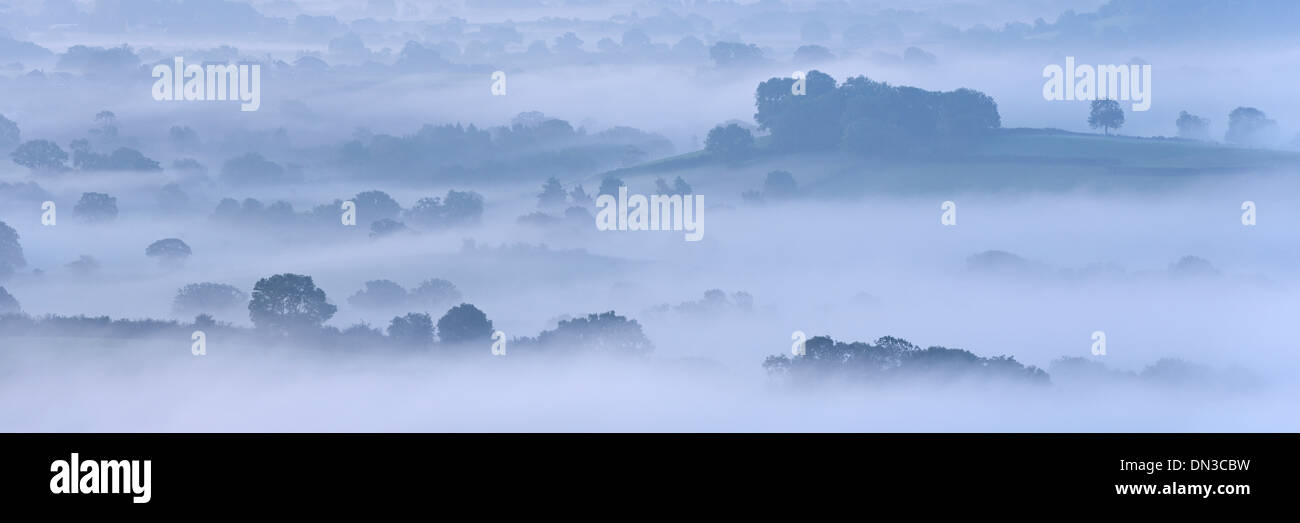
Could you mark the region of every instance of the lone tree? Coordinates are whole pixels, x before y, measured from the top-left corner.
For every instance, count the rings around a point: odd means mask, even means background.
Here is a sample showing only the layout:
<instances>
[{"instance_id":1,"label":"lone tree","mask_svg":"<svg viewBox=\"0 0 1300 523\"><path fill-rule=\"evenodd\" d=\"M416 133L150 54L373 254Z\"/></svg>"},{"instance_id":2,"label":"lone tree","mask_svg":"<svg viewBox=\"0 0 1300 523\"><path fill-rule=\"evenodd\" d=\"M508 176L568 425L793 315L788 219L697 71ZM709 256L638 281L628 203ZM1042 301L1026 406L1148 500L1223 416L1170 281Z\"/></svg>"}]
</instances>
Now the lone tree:
<instances>
[{"instance_id":1,"label":"lone tree","mask_svg":"<svg viewBox=\"0 0 1300 523\"><path fill-rule=\"evenodd\" d=\"M1252 107L1238 107L1229 114L1228 130L1225 134L1225 142L1241 145L1265 145L1274 139L1277 131L1277 124L1275 120L1267 118L1264 112Z\"/></svg>"},{"instance_id":2,"label":"lone tree","mask_svg":"<svg viewBox=\"0 0 1300 523\"><path fill-rule=\"evenodd\" d=\"M409 313L403 316L393 317L387 330L387 334L392 342L399 345L411 347L428 347L433 343L434 333L434 327L431 317L425 313Z\"/></svg>"},{"instance_id":3,"label":"lone tree","mask_svg":"<svg viewBox=\"0 0 1300 523\"><path fill-rule=\"evenodd\" d=\"M0 220L0 280L6 279L19 269L27 266L17 231Z\"/></svg>"},{"instance_id":4,"label":"lone tree","mask_svg":"<svg viewBox=\"0 0 1300 523\"><path fill-rule=\"evenodd\" d=\"M103 193L90 192L83 193L79 201L74 207L74 215L83 221L89 223L98 223L114 221L118 214L118 210L115 198Z\"/></svg>"},{"instance_id":5,"label":"lone tree","mask_svg":"<svg viewBox=\"0 0 1300 523\"><path fill-rule=\"evenodd\" d=\"M424 307L437 307L460 300L461 294L452 282L438 278L433 278L422 282L409 294L413 304Z\"/></svg>"},{"instance_id":6,"label":"lone tree","mask_svg":"<svg viewBox=\"0 0 1300 523\"><path fill-rule=\"evenodd\" d=\"M347 300L351 305L361 308L373 309L391 307L396 307L404 305L408 298L408 292L399 284L390 280L373 280L365 282L363 289L350 296Z\"/></svg>"},{"instance_id":7,"label":"lone tree","mask_svg":"<svg viewBox=\"0 0 1300 523\"><path fill-rule=\"evenodd\" d=\"M472 305L467 303L463 303L450 309L437 323L437 328L440 341L447 344L457 344L489 340L493 331L493 325L483 312Z\"/></svg>"},{"instance_id":8,"label":"lone tree","mask_svg":"<svg viewBox=\"0 0 1300 523\"><path fill-rule=\"evenodd\" d=\"M782 170L776 170L768 173L765 178L764 183L763 196L779 200L788 199L795 196L798 191L797 183L790 172Z\"/></svg>"},{"instance_id":9,"label":"lone tree","mask_svg":"<svg viewBox=\"0 0 1300 523\"><path fill-rule=\"evenodd\" d=\"M310 276L285 273L261 279L255 285L249 305L250 319L257 328L284 331L317 328L334 315L337 310L336 306L328 303L325 292L315 286Z\"/></svg>"},{"instance_id":10,"label":"lone tree","mask_svg":"<svg viewBox=\"0 0 1300 523\"><path fill-rule=\"evenodd\" d=\"M190 247L180 239L172 238L159 240L154 242L147 247L145 252L147 257L156 258L163 264L168 265L178 265L184 262L184 260L192 254Z\"/></svg>"},{"instance_id":11,"label":"lone tree","mask_svg":"<svg viewBox=\"0 0 1300 523\"><path fill-rule=\"evenodd\" d=\"M754 139L750 131L736 124L731 124L724 127L720 125L710 130L706 139L706 151L726 161L733 162L745 159L752 153L754 146Z\"/></svg>"},{"instance_id":12,"label":"lone tree","mask_svg":"<svg viewBox=\"0 0 1300 523\"><path fill-rule=\"evenodd\" d=\"M1185 111L1181 111L1176 122L1179 137L1186 139L1201 140L1208 141L1210 137L1209 132L1209 120L1192 114Z\"/></svg>"},{"instance_id":13,"label":"lone tree","mask_svg":"<svg viewBox=\"0 0 1300 523\"><path fill-rule=\"evenodd\" d=\"M396 220L403 210L398 202L385 192L377 190L372 190L359 193L354 197L358 218L368 222L374 222L384 220Z\"/></svg>"},{"instance_id":14,"label":"lone tree","mask_svg":"<svg viewBox=\"0 0 1300 523\"><path fill-rule=\"evenodd\" d=\"M239 289L230 285L204 282L186 285L178 290L173 302L172 309L176 314L194 315L204 313L217 313L230 310L248 302L248 295Z\"/></svg>"},{"instance_id":15,"label":"lone tree","mask_svg":"<svg viewBox=\"0 0 1300 523\"><path fill-rule=\"evenodd\" d=\"M542 192L538 194L538 207L545 209L553 209L563 207L566 201L567 195L560 182L556 177L552 176L546 180L542 187Z\"/></svg>"},{"instance_id":16,"label":"lone tree","mask_svg":"<svg viewBox=\"0 0 1300 523\"><path fill-rule=\"evenodd\" d=\"M1092 129L1101 128L1105 129L1105 134L1109 135L1109 130L1113 128L1118 129L1124 124L1125 120L1124 114L1117 101L1112 99L1106 99L1104 100L1093 100L1091 103L1091 111L1088 119L1088 123Z\"/></svg>"},{"instance_id":17,"label":"lone tree","mask_svg":"<svg viewBox=\"0 0 1300 523\"><path fill-rule=\"evenodd\" d=\"M13 161L19 165L38 172L60 172L68 169L64 162L68 159L68 154L53 142L46 140L32 140L21 144L11 154Z\"/></svg>"}]
</instances>

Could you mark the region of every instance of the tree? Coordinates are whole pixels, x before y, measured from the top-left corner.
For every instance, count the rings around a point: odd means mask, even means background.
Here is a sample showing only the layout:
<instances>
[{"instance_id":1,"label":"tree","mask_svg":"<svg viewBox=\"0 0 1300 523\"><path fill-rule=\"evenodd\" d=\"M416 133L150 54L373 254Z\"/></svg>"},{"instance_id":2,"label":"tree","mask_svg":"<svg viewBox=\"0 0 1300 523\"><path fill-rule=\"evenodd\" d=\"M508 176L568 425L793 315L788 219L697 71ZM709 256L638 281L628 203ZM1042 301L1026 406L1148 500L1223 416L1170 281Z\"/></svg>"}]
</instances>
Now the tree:
<instances>
[{"instance_id":1,"label":"tree","mask_svg":"<svg viewBox=\"0 0 1300 523\"><path fill-rule=\"evenodd\" d=\"M546 180L542 187L542 192L538 194L538 207L545 209L553 209L564 206L566 199L566 194L560 182L556 177L552 176Z\"/></svg>"},{"instance_id":2,"label":"tree","mask_svg":"<svg viewBox=\"0 0 1300 523\"><path fill-rule=\"evenodd\" d=\"M0 151L7 151L11 148L17 146L21 141L21 133L17 124L0 113Z\"/></svg>"},{"instance_id":3,"label":"tree","mask_svg":"<svg viewBox=\"0 0 1300 523\"><path fill-rule=\"evenodd\" d=\"M693 189L681 176L676 177L672 186L669 186L665 180L659 177L655 181L657 193L663 195L684 195L693 194Z\"/></svg>"},{"instance_id":4,"label":"tree","mask_svg":"<svg viewBox=\"0 0 1300 523\"><path fill-rule=\"evenodd\" d=\"M46 140L34 140L23 143L11 153L12 160L19 165L40 172L60 172L68 169L64 162L68 159L68 154L53 142Z\"/></svg>"},{"instance_id":5,"label":"tree","mask_svg":"<svg viewBox=\"0 0 1300 523\"><path fill-rule=\"evenodd\" d=\"M6 279L20 269L26 266L26 262L17 231L0 220L0 280Z\"/></svg>"},{"instance_id":6,"label":"tree","mask_svg":"<svg viewBox=\"0 0 1300 523\"><path fill-rule=\"evenodd\" d=\"M639 323L610 311L599 314L590 314L584 318L576 318L559 322L556 329L542 332L537 339L538 344L545 348L572 351L583 350L606 354L639 356L647 354L653 350L653 346L649 339L645 336Z\"/></svg>"},{"instance_id":7,"label":"tree","mask_svg":"<svg viewBox=\"0 0 1300 523\"><path fill-rule=\"evenodd\" d=\"M572 32L566 32L561 36L554 38L554 51L558 54L582 54L582 49L583 41Z\"/></svg>"},{"instance_id":8,"label":"tree","mask_svg":"<svg viewBox=\"0 0 1300 523\"><path fill-rule=\"evenodd\" d=\"M1108 136L1111 128L1118 129L1124 124L1125 120L1124 114L1118 102L1112 99L1106 99L1102 100L1092 100L1091 107L1088 123L1091 128L1103 128Z\"/></svg>"},{"instance_id":9,"label":"tree","mask_svg":"<svg viewBox=\"0 0 1300 523\"><path fill-rule=\"evenodd\" d=\"M0 315L9 314L16 314L21 312L21 307L19 303L12 295L8 293L4 287L0 286Z\"/></svg>"},{"instance_id":10,"label":"tree","mask_svg":"<svg viewBox=\"0 0 1300 523\"><path fill-rule=\"evenodd\" d=\"M379 238L389 236L400 232L407 231L408 227L403 223L389 218L385 218L371 223L369 236L372 238Z\"/></svg>"},{"instance_id":11,"label":"tree","mask_svg":"<svg viewBox=\"0 0 1300 523\"><path fill-rule=\"evenodd\" d=\"M767 198L778 199L787 199L795 196L798 190L797 183L790 172L781 170L777 170L768 173L765 177L764 184L763 196Z\"/></svg>"},{"instance_id":12,"label":"tree","mask_svg":"<svg viewBox=\"0 0 1300 523\"><path fill-rule=\"evenodd\" d=\"M1225 142L1241 145L1266 145L1274 140L1277 129L1276 121L1266 117L1265 113L1253 107L1238 107L1231 112L1229 116L1228 130L1225 135Z\"/></svg>"},{"instance_id":13,"label":"tree","mask_svg":"<svg viewBox=\"0 0 1300 523\"><path fill-rule=\"evenodd\" d=\"M317 328L334 315L337 310L336 306L328 303L325 292L315 286L310 276L285 273L261 279L255 284L249 305L250 319L257 328L282 331Z\"/></svg>"},{"instance_id":14,"label":"tree","mask_svg":"<svg viewBox=\"0 0 1300 523\"><path fill-rule=\"evenodd\" d=\"M225 182L233 184L263 184L279 182L286 179L285 170L280 165L268 160L258 153L249 153L230 159L223 163L221 177Z\"/></svg>"},{"instance_id":15,"label":"tree","mask_svg":"<svg viewBox=\"0 0 1300 523\"><path fill-rule=\"evenodd\" d=\"M594 201L591 196L587 194L581 185L576 185L569 194L570 201L572 206L589 207L593 205Z\"/></svg>"},{"instance_id":16,"label":"tree","mask_svg":"<svg viewBox=\"0 0 1300 523\"><path fill-rule=\"evenodd\" d=\"M409 210L405 214L407 220L426 228L437 228L462 225L475 224L481 220L484 204L482 196L472 191L459 191L449 190L445 198L431 197L422 198Z\"/></svg>"},{"instance_id":17,"label":"tree","mask_svg":"<svg viewBox=\"0 0 1300 523\"><path fill-rule=\"evenodd\" d=\"M156 241L146 248L146 256L159 259L160 263L167 264L179 264L192 254L191 248L186 243L179 239L173 238L169 238Z\"/></svg>"},{"instance_id":18,"label":"tree","mask_svg":"<svg viewBox=\"0 0 1300 523\"><path fill-rule=\"evenodd\" d=\"M624 186L624 182L616 177L610 176L602 179L601 183L598 190L598 195L609 195L617 198L620 187Z\"/></svg>"},{"instance_id":19,"label":"tree","mask_svg":"<svg viewBox=\"0 0 1300 523\"><path fill-rule=\"evenodd\" d=\"M134 149L123 147L119 147L108 156L108 163L111 169L118 170L147 171L158 171L162 169L158 162L145 156L139 151Z\"/></svg>"},{"instance_id":20,"label":"tree","mask_svg":"<svg viewBox=\"0 0 1300 523\"><path fill-rule=\"evenodd\" d=\"M173 147L179 150L191 150L196 148L199 144L199 139L196 131L188 126L173 126L168 130L168 135Z\"/></svg>"},{"instance_id":21,"label":"tree","mask_svg":"<svg viewBox=\"0 0 1300 523\"><path fill-rule=\"evenodd\" d=\"M1202 140L1208 141L1210 137L1209 132L1209 120L1189 113L1186 111L1181 111L1177 120L1176 125L1178 129L1178 136L1185 139Z\"/></svg>"},{"instance_id":22,"label":"tree","mask_svg":"<svg viewBox=\"0 0 1300 523\"><path fill-rule=\"evenodd\" d=\"M109 138L117 137L118 132L116 116L112 111L104 110L97 113L94 117L94 121L98 127L90 130L91 134L97 134Z\"/></svg>"},{"instance_id":23,"label":"tree","mask_svg":"<svg viewBox=\"0 0 1300 523\"><path fill-rule=\"evenodd\" d=\"M115 220L118 214L116 198L102 193L90 192L83 194L73 210L75 216L87 223L103 223Z\"/></svg>"},{"instance_id":24,"label":"tree","mask_svg":"<svg viewBox=\"0 0 1300 523\"><path fill-rule=\"evenodd\" d=\"M392 220L398 218L402 211L400 204L385 192L374 190L358 193L354 199L358 219L373 223L381 220L388 219Z\"/></svg>"},{"instance_id":25,"label":"tree","mask_svg":"<svg viewBox=\"0 0 1300 523\"><path fill-rule=\"evenodd\" d=\"M476 342L485 342L489 340L493 331L493 325L484 313L471 304L463 303L452 308L438 320L437 325L438 336L441 342L447 344L458 344Z\"/></svg>"},{"instance_id":26,"label":"tree","mask_svg":"<svg viewBox=\"0 0 1300 523\"><path fill-rule=\"evenodd\" d=\"M405 304L408 294L402 286L390 280L371 280L364 283L364 289L360 290L346 300L355 307L375 309L380 308L397 307Z\"/></svg>"},{"instance_id":27,"label":"tree","mask_svg":"<svg viewBox=\"0 0 1300 523\"><path fill-rule=\"evenodd\" d=\"M793 55L794 62L802 64L814 64L833 60L835 57L830 50L823 46L819 45L803 45L796 49Z\"/></svg>"},{"instance_id":28,"label":"tree","mask_svg":"<svg viewBox=\"0 0 1300 523\"><path fill-rule=\"evenodd\" d=\"M754 147L754 139L750 131L736 124L731 124L726 126L717 126L710 131L706 139L706 151L728 162L733 162L745 159L752 154Z\"/></svg>"},{"instance_id":29,"label":"tree","mask_svg":"<svg viewBox=\"0 0 1300 523\"><path fill-rule=\"evenodd\" d=\"M423 281L409 294L412 302L418 306L430 308L443 306L448 303L454 302L461 299L461 294L452 282L445 279L436 278Z\"/></svg>"},{"instance_id":30,"label":"tree","mask_svg":"<svg viewBox=\"0 0 1300 523\"><path fill-rule=\"evenodd\" d=\"M248 295L241 290L231 285L204 282L200 283L188 284L178 290L173 300L172 309L176 314L187 315L205 313L214 313L231 310L247 303Z\"/></svg>"},{"instance_id":31,"label":"tree","mask_svg":"<svg viewBox=\"0 0 1300 523\"><path fill-rule=\"evenodd\" d=\"M709 53L716 66L720 68L754 65L762 62L762 52L756 45L730 42L717 42L710 49Z\"/></svg>"},{"instance_id":32,"label":"tree","mask_svg":"<svg viewBox=\"0 0 1300 523\"><path fill-rule=\"evenodd\" d=\"M101 266L100 262L92 256L83 254L76 260L65 264L65 267L75 274L82 276L87 276L92 274L99 270Z\"/></svg>"},{"instance_id":33,"label":"tree","mask_svg":"<svg viewBox=\"0 0 1300 523\"><path fill-rule=\"evenodd\" d=\"M993 129L999 128L1001 124L996 102L986 94L970 89L962 88L951 92L941 93L938 101L936 125L939 137L951 145L966 145L978 138L985 136Z\"/></svg>"},{"instance_id":34,"label":"tree","mask_svg":"<svg viewBox=\"0 0 1300 523\"><path fill-rule=\"evenodd\" d=\"M772 146L777 149L805 151L832 149L840 144L844 122L857 116L846 111L845 93L837 89L835 78L819 71L813 70L808 72L802 81L803 85L802 94L795 94L796 80L792 78L772 78L761 83L755 91L755 101L757 112L754 117L760 128L771 131Z\"/></svg>"},{"instance_id":35,"label":"tree","mask_svg":"<svg viewBox=\"0 0 1300 523\"><path fill-rule=\"evenodd\" d=\"M394 317L387 329L388 337L396 344L412 347L427 347L433 343L434 333L434 327L431 317L425 313L409 313L403 316Z\"/></svg>"},{"instance_id":36,"label":"tree","mask_svg":"<svg viewBox=\"0 0 1300 523\"><path fill-rule=\"evenodd\" d=\"M472 191L459 191L449 190L443 201L445 223L448 225L457 226L476 224L480 222L484 208L484 201L481 195Z\"/></svg>"}]
</instances>

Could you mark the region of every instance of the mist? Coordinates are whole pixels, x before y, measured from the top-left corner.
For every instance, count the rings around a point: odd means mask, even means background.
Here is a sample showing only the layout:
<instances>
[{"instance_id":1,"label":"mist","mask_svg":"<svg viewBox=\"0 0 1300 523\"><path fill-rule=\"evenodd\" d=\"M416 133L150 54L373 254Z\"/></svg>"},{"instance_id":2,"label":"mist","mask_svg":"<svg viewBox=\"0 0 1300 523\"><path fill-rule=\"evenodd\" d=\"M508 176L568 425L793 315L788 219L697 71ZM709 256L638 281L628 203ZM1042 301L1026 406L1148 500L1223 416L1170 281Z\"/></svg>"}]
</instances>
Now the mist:
<instances>
[{"instance_id":1,"label":"mist","mask_svg":"<svg viewBox=\"0 0 1300 523\"><path fill-rule=\"evenodd\" d=\"M1291 317L1300 307L1300 109L1290 94L1297 48L1284 21L1300 21L1300 11L1282 1L1222 16L1214 36L1178 15L1181 2L1082 1L905 3L528 1L410 2L48 2L11 2L0 27L0 431L511 431L1295 431L1297 359ZM1151 64L1150 111L1119 100L1120 119L1085 100L1045 100L1043 70L1069 57L1081 64ZM259 64L261 108L243 112L236 100L157 100L153 70L178 56L190 64ZM598 201L623 186L629 194L704 198L698 242L681 230L600 230Z\"/></svg>"}]
</instances>

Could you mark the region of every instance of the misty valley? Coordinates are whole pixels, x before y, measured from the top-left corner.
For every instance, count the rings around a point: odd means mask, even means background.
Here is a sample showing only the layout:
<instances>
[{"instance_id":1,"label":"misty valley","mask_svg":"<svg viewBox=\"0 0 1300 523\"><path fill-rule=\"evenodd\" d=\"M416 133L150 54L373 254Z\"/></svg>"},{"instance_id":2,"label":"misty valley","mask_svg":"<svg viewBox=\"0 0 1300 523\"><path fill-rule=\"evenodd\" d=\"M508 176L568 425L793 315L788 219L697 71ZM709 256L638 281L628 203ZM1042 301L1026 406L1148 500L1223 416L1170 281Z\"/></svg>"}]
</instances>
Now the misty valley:
<instances>
[{"instance_id":1,"label":"misty valley","mask_svg":"<svg viewBox=\"0 0 1300 523\"><path fill-rule=\"evenodd\" d=\"M1170 25L1180 3L1128 1L974 2L947 8L898 3L652 0L407 2L18 0L0 6L0 426L10 432L259 431L1295 431L1299 364L1292 327L1300 296L1300 110L1275 64L1294 60L1293 7L1273 16L1193 1L1238 39L1227 46L1197 19Z\"/></svg>"}]
</instances>

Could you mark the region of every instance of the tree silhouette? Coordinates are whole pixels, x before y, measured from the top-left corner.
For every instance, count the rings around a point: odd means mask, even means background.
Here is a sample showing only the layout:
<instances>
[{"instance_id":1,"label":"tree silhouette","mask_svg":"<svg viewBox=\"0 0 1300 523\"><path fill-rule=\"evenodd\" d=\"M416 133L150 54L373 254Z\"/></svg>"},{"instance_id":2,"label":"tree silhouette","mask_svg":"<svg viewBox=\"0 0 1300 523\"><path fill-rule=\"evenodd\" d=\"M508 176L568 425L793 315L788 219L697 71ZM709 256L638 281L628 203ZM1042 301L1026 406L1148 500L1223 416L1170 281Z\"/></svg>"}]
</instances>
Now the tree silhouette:
<instances>
[{"instance_id":1,"label":"tree silhouette","mask_svg":"<svg viewBox=\"0 0 1300 523\"><path fill-rule=\"evenodd\" d=\"M0 286L0 315L9 314L16 314L21 312L21 307L19 303L12 295L8 293L4 287Z\"/></svg>"},{"instance_id":2,"label":"tree silhouette","mask_svg":"<svg viewBox=\"0 0 1300 523\"><path fill-rule=\"evenodd\" d=\"M118 214L117 199L104 193L89 192L83 194L73 210L75 216L87 223L103 223L115 220Z\"/></svg>"},{"instance_id":3,"label":"tree silhouette","mask_svg":"<svg viewBox=\"0 0 1300 523\"><path fill-rule=\"evenodd\" d=\"M188 315L202 313L215 313L230 310L244 304L248 301L248 295L239 289L230 285L204 282L186 285L178 290L173 300L172 309L175 313Z\"/></svg>"},{"instance_id":4,"label":"tree silhouette","mask_svg":"<svg viewBox=\"0 0 1300 523\"><path fill-rule=\"evenodd\" d=\"M467 303L463 303L452 308L437 321L437 330L440 341L447 344L457 344L475 342L485 342L490 339L493 329L493 325L483 312L472 305Z\"/></svg>"},{"instance_id":5,"label":"tree silhouette","mask_svg":"<svg viewBox=\"0 0 1300 523\"><path fill-rule=\"evenodd\" d=\"M1103 128L1108 136L1110 129L1118 129L1124 124L1125 120L1124 114L1117 101L1110 99L1103 100L1092 100L1090 114L1088 118L1088 124L1092 129Z\"/></svg>"},{"instance_id":6,"label":"tree silhouette","mask_svg":"<svg viewBox=\"0 0 1300 523\"><path fill-rule=\"evenodd\" d=\"M282 331L317 328L334 315L338 308L327 301L325 292L315 286L310 276L284 273L259 280L254 287L251 300L248 306L251 320L257 328Z\"/></svg>"},{"instance_id":7,"label":"tree silhouette","mask_svg":"<svg viewBox=\"0 0 1300 523\"><path fill-rule=\"evenodd\" d=\"M706 151L728 162L734 162L742 160L750 156L754 148L754 139L750 131L736 124L730 124L724 127L720 125L713 128L708 134L706 140Z\"/></svg>"},{"instance_id":8,"label":"tree silhouette","mask_svg":"<svg viewBox=\"0 0 1300 523\"><path fill-rule=\"evenodd\" d=\"M1225 142L1241 145L1266 145L1273 137L1277 130L1277 125L1275 121L1266 117L1265 113L1253 107L1238 107L1231 112L1229 116L1228 129L1225 135Z\"/></svg>"},{"instance_id":9,"label":"tree silhouette","mask_svg":"<svg viewBox=\"0 0 1300 523\"><path fill-rule=\"evenodd\" d=\"M0 280L6 279L19 269L26 266L26 262L17 231L0 220Z\"/></svg>"},{"instance_id":10,"label":"tree silhouette","mask_svg":"<svg viewBox=\"0 0 1300 523\"><path fill-rule=\"evenodd\" d=\"M394 343L410 347L427 347L433 343L434 333L434 326L430 316L425 313L409 313L403 316L393 317L387 330L387 334Z\"/></svg>"},{"instance_id":11,"label":"tree silhouette","mask_svg":"<svg viewBox=\"0 0 1300 523\"><path fill-rule=\"evenodd\" d=\"M1209 120L1189 113L1186 111L1181 111L1176 122L1179 137L1187 139L1202 140L1209 140Z\"/></svg>"},{"instance_id":12,"label":"tree silhouette","mask_svg":"<svg viewBox=\"0 0 1300 523\"><path fill-rule=\"evenodd\" d=\"M146 249L146 256L153 258L158 258L162 263L169 264L179 263L192 254L190 247L181 240L174 238L167 238L155 242L149 245Z\"/></svg>"},{"instance_id":13,"label":"tree silhouette","mask_svg":"<svg viewBox=\"0 0 1300 523\"><path fill-rule=\"evenodd\" d=\"M55 172L64 171L68 169L64 162L68 159L68 154L53 142L46 140L33 140L21 144L11 154L13 161L19 165L40 172Z\"/></svg>"},{"instance_id":14,"label":"tree silhouette","mask_svg":"<svg viewBox=\"0 0 1300 523\"><path fill-rule=\"evenodd\" d=\"M538 194L538 204L540 208L547 209L554 209L563 206L567 196L561 184L557 178L553 176L546 180L542 187L542 192Z\"/></svg>"}]
</instances>

